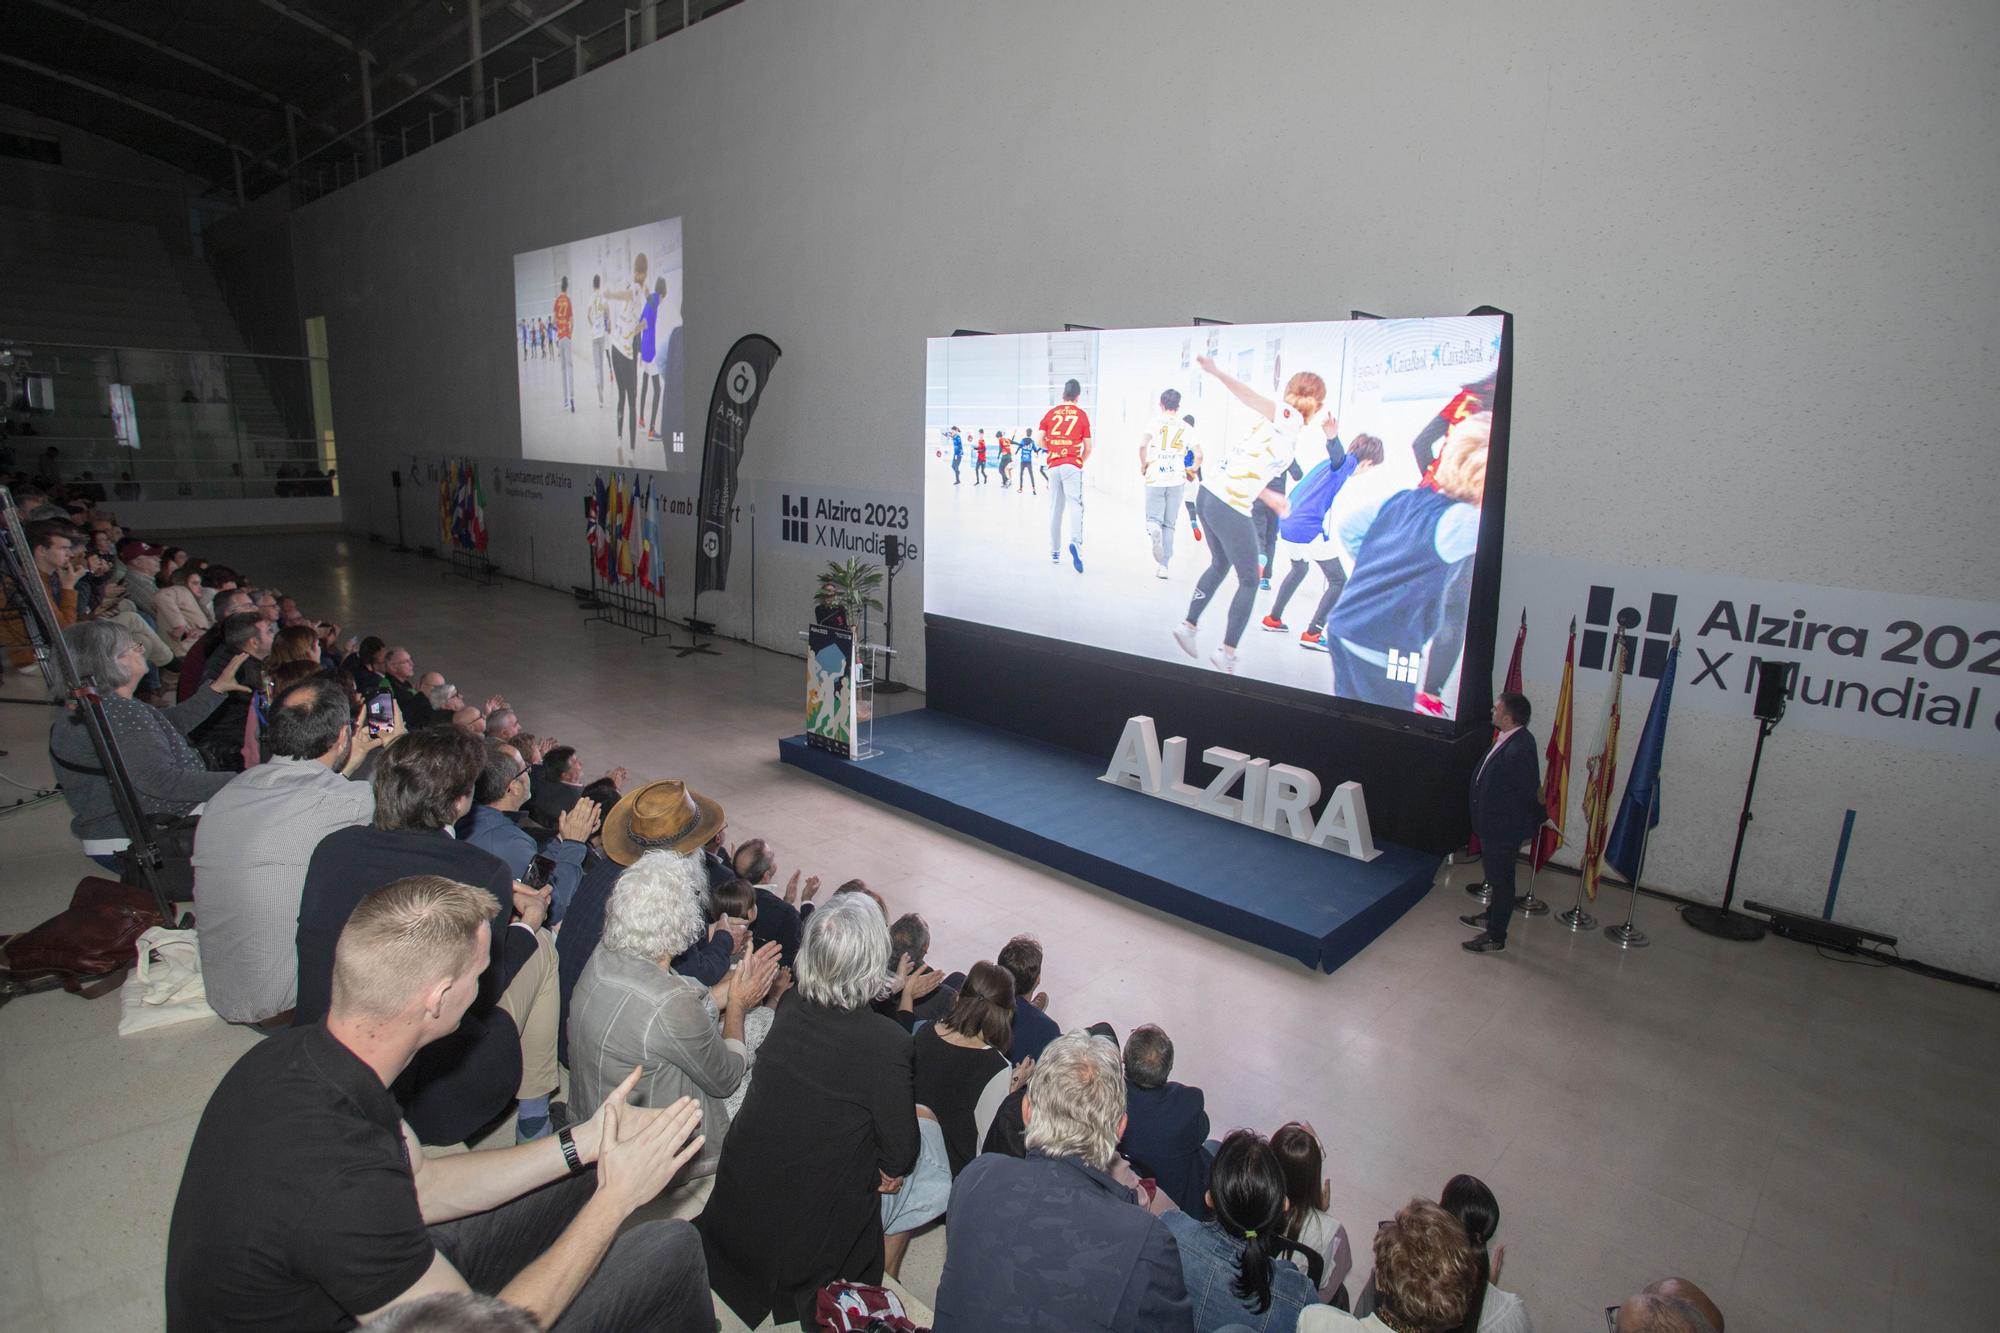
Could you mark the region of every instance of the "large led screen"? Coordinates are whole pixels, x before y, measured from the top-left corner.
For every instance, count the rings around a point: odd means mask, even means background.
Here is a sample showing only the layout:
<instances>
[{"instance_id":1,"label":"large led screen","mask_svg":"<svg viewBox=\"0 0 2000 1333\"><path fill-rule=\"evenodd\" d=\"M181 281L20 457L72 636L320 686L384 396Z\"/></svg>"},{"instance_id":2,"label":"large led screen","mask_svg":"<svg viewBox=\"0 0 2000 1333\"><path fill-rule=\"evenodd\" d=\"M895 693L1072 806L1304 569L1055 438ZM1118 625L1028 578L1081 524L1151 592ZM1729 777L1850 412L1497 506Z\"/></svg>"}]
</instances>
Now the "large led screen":
<instances>
[{"instance_id":1,"label":"large led screen","mask_svg":"<svg viewBox=\"0 0 2000 1333\"><path fill-rule=\"evenodd\" d=\"M1503 336L1501 315L954 337L929 340L924 451L926 612L1328 697L1442 719L1455 719Z\"/></svg>"},{"instance_id":2,"label":"large led screen","mask_svg":"<svg viewBox=\"0 0 2000 1333\"><path fill-rule=\"evenodd\" d=\"M676 218L514 256L513 354L517 368L523 458L615 467L666 470L686 456L682 326L683 264L681 219Z\"/></svg>"}]
</instances>

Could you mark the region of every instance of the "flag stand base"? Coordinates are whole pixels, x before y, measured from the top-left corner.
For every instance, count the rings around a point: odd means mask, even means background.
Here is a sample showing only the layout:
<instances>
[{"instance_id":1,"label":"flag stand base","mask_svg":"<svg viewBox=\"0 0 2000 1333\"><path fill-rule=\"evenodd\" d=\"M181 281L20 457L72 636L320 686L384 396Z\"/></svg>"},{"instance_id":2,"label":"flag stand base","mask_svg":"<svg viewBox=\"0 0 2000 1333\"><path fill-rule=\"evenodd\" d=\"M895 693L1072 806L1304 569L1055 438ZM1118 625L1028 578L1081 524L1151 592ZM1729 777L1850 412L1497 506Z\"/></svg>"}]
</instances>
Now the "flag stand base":
<instances>
[{"instance_id":1,"label":"flag stand base","mask_svg":"<svg viewBox=\"0 0 2000 1333\"><path fill-rule=\"evenodd\" d=\"M1703 905L1685 907L1681 914L1686 924L1702 932L1719 938L1743 942L1751 942L1763 938L1768 930L1763 922L1735 911Z\"/></svg>"},{"instance_id":2,"label":"flag stand base","mask_svg":"<svg viewBox=\"0 0 2000 1333\"><path fill-rule=\"evenodd\" d=\"M1465 886L1466 892L1483 904L1490 904L1492 893L1491 886L1483 881L1471 883Z\"/></svg>"},{"instance_id":3,"label":"flag stand base","mask_svg":"<svg viewBox=\"0 0 2000 1333\"><path fill-rule=\"evenodd\" d=\"M675 650L676 657L683 659L692 655L721 656L711 642L705 641L700 637L705 633L713 633L715 626L710 622L702 621L691 616L679 623L690 632L690 643Z\"/></svg>"},{"instance_id":4,"label":"flag stand base","mask_svg":"<svg viewBox=\"0 0 2000 1333\"><path fill-rule=\"evenodd\" d=\"M1582 908L1580 901L1579 904L1558 914L1556 920L1572 932L1581 933L1593 930L1597 925L1596 919Z\"/></svg>"},{"instance_id":5,"label":"flag stand base","mask_svg":"<svg viewBox=\"0 0 2000 1333\"><path fill-rule=\"evenodd\" d=\"M1549 914L1551 910L1549 903L1534 896L1533 887L1537 872L1530 860L1530 873L1527 891L1520 895L1515 904L1515 912L1524 917L1537 917Z\"/></svg>"},{"instance_id":6,"label":"flag stand base","mask_svg":"<svg viewBox=\"0 0 2000 1333\"><path fill-rule=\"evenodd\" d=\"M1604 935L1622 949L1635 949L1648 947L1651 941L1629 921L1621 924L1604 927Z\"/></svg>"}]
</instances>

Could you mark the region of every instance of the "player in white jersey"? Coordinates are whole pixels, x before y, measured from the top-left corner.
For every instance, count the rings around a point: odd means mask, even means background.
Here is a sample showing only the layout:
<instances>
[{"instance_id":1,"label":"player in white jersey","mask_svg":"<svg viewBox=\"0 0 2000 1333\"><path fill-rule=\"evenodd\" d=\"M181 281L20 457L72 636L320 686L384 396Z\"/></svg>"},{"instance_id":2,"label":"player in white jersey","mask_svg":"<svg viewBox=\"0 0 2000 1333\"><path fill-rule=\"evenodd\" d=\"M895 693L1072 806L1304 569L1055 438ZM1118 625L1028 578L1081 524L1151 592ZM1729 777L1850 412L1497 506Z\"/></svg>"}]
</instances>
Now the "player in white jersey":
<instances>
[{"instance_id":1,"label":"player in white jersey","mask_svg":"<svg viewBox=\"0 0 2000 1333\"><path fill-rule=\"evenodd\" d=\"M1181 395L1177 389L1168 388L1159 396L1160 416L1140 437L1139 464L1145 487L1145 520L1158 579L1169 578L1168 566L1172 556L1175 528L1187 484L1194 479L1202 453L1194 442L1192 430L1179 414Z\"/></svg>"},{"instance_id":2,"label":"player in white jersey","mask_svg":"<svg viewBox=\"0 0 2000 1333\"><path fill-rule=\"evenodd\" d=\"M1262 502L1282 518L1290 509L1287 497L1270 486L1271 481L1293 464L1300 434L1310 425L1319 425L1330 439L1336 425L1324 409L1326 386L1321 376L1299 371L1288 379L1282 401L1275 401L1227 373L1205 354L1196 363L1257 415L1250 429L1205 470L1197 500L1197 515L1205 531L1211 563L1197 581L1185 621L1172 632L1176 643L1191 656L1197 656L1197 622L1226 575L1233 572L1238 582L1229 607L1223 642L1210 660L1218 669L1234 674L1237 648L1251 613L1259 582L1259 540L1252 507Z\"/></svg>"}]
</instances>

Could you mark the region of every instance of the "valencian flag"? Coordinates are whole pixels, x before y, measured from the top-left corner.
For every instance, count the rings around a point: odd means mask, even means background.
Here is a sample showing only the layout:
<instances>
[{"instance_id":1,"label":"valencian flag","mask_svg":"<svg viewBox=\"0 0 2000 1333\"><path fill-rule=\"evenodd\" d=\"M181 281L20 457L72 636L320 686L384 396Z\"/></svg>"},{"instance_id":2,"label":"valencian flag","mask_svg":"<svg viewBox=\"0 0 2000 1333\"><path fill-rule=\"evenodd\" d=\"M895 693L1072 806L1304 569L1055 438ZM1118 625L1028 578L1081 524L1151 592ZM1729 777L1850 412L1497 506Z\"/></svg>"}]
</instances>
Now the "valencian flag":
<instances>
[{"instance_id":1,"label":"valencian flag","mask_svg":"<svg viewBox=\"0 0 2000 1333\"><path fill-rule=\"evenodd\" d=\"M1542 791L1545 819L1530 851L1531 865L1537 871L1547 864L1564 839L1571 760L1574 670L1576 631L1573 617L1559 696L1545 756L1544 782Z\"/></svg>"},{"instance_id":2,"label":"valencian flag","mask_svg":"<svg viewBox=\"0 0 2000 1333\"><path fill-rule=\"evenodd\" d=\"M1583 802L1586 825L1586 838L1581 866L1583 885L1587 896L1594 901L1597 894L1603 854L1610 829L1612 800L1611 795L1615 782L1622 688L1629 650L1624 628L1620 625L1615 638L1610 665L1611 687L1598 747L1587 762L1587 779Z\"/></svg>"},{"instance_id":3,"label":"valencian flag","mask_svg":"<svg viewBox=\"0 0 2000 1333\"><path fill-rule=\"evenodd\" d=\"M1522 660L1524 651L1526 628L1526 618L1524 606L1509 666L1503 684L1503 692L1520 693L1523 687ZM1473 856L1481 855L1482 849L1480 840L1476 832L1469 836L1466 850ZM1497 743L1499 732L1497 726L1493 733L1493 741Z\"/></svg>"},{"instance_id":4,"label":"valencian flag","mask_svg":"<svg viewBox=\"0 0 2000 1333\"><path fill-rule=\"evenodd\" d=\"M1676 632L1634 756L1631 774L1605 849L1604 861L1630 883L1636 883L1642 862L1647 834L1660 821L1660 771L1672 689L1678 662L1679 636Z\"/></svg>"},{"instance_id":5,"label":"valencian flag","mask_svg":"<svg viewBox=\"0 0 2000 1333\"><path fill-rule=\"evenodd\" d=\"M624 507L624 498L621 479L614 472L611 482L610 500L606 521L606 583L615 587L619 582L619 545Z\"/></svg>"},{"instance_id":6,"label":"valencian flag","mask_svg":"<svg viewBox=\"0 0 2000 1333\"><path fill-rule=\"evenodd\" d=\"M770 338L754 333L738 339L726 355L712 391L706 429L701 484L697 502L698 533L694 593L725 589L731 549L732 519L737 493L737 476L751 420L781 350Z\"/></svg>"},{"instance_id":7,"label":"valencian flag","mask_svg":"<svg viewBox=\"0 0 2000 1333\"><path fill-rule=\"evenodd\" d=\"M453 515L453 471L450 460L445 460L439 469L438 482L438 529L440 548L453 545L452 519Z\"/></svg>"},{"instance_id":8,"label":"valencian flag","mask_svg":"<svg viewBox=\"0 0 2000 1333\"><path fill-rule=\"evenodd\" d=\"M635 581L635 555L632 549L636 525L636 516L639 500L635 476L626 490L621 506L619 518L618 570L617 583L626 584Z\"/></svg>"}]
</instances>

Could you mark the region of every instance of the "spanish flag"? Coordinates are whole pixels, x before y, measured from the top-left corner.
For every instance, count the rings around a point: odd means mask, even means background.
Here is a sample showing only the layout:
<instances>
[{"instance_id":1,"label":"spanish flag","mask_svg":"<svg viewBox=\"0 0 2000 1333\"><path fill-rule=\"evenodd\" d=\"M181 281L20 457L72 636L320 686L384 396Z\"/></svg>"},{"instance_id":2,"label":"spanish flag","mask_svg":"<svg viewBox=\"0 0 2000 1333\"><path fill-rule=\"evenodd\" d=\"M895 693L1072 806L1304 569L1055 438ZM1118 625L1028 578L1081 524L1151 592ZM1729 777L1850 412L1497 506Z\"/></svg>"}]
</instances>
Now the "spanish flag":
<instances>
[{"instance_id":1,"label":"spanish flag","mask_svg":"<svg viewBox=\"0 0 2000 1333\"><path fill-rule=\"evenodd\" d=\"M1532 867L1539 872L1564 841L1572 747L1573 694L1576 629L1573 617L1558 700L1545 756L1543 795L1545 822L1538 831L1530 854Z\"/></svg>"},{"instance_id":2,"label":"spanish flag","mask_svg":"<svg viewBox=\"0 0 2000 1333\"><path fill-rule=\"evenodd\" d=\"M1588 897L1594 901L1597 893L1602 861L1611 828L1618 749L1622 687L1629 650L1624 628L1620 625L1614 642L1611 660L1612 681L1599 745L1588 761L1584 808L1587 831L1581 867L1583 886Z\"/></svg>"}]
</instances>

